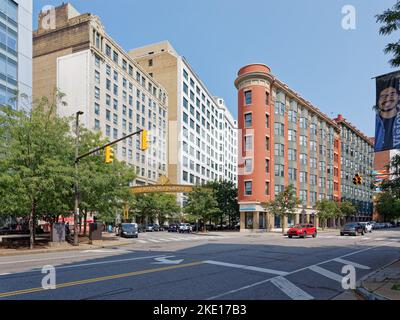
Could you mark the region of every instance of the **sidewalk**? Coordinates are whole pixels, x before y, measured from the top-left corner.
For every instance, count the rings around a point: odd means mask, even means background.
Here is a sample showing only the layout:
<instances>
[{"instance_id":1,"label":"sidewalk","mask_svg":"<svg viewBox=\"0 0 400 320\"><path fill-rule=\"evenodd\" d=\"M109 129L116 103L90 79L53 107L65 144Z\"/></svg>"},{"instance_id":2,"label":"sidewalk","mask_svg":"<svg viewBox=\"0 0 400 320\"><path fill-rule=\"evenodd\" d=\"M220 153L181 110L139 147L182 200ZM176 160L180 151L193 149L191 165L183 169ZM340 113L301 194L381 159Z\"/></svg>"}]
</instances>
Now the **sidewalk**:
<instances>
[{"instance_id":1,"label":"sidewalk","mask_svg":"<svg viewBox=\"0 0 400 320\"><path fill-rule=\"evenodd\" d=\"M357 291L360 294L367 300L400 300L400 259L395 262L390 264L361 280L361 284Z\"/></svg>"},{"instance_id":2,"label":"sidewalk","mask_svg":"<svg viewBox=\"0 0 400 320\"><path fill-rule=\"evenodd\" d=\"M91 244L83 242L77 247L73 246L67 242L53 246L49 245L36 245L36 249L30 250L26 247L18 249L9 249L0 247L0 257L5 256L15 256L20 255L35 254L57 252L63 252L85 250L98 249L131 244L132 243L128 241L117 237L113 234L103 233L103 240L95 243L97 244Z\"/></svg>"}]
</instances>

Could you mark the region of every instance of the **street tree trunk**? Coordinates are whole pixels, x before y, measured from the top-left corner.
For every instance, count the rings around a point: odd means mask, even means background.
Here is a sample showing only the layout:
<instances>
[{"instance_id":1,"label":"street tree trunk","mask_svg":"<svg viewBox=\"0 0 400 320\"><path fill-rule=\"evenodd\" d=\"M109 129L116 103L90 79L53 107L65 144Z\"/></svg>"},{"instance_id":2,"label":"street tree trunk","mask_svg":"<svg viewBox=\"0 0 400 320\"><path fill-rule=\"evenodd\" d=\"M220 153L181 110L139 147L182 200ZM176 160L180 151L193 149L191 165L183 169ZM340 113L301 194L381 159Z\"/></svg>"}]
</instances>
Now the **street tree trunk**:
<instances>
[{"instance_id":1,"label":"street tree trunk","mask_svg":"<svg viewBox=\"0 0 400 320\"><path fill-rule=\"evenodd\" d=\"M33 200L29 219L30 240L30 250L33 250L34 248L35 236L35 228L36 210L36 200Z\"/></svg>"},{"instance_id":2,"label":"street tree trunk","mask_svg":"<svg viewBox=\"0 0 400 320\"><path fill-rule=\"evenodd\" d=\"M87 234L87 212L85 209L84 216L84 236L88 235Z\"/></svg>"}]
</instances>

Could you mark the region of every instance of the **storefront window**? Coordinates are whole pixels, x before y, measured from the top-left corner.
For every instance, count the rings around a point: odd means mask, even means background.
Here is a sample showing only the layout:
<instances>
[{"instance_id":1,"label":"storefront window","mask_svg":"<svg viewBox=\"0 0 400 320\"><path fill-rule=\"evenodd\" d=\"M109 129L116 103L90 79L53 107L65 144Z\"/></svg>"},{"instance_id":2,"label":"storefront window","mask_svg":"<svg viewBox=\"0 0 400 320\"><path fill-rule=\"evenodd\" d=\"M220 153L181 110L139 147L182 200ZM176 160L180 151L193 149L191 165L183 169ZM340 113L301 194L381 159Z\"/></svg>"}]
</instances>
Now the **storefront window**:
<instances>
[{"instance_id":1,"label":"storefront window","mask_svg":"<svg viewBox=\"0 0 400 320\"><path fill-rule=\"evenodd\" d=\"M253 229L253 213L246 213L246 226L245 224L246 229Z\"/></svg>"}]
</instances>

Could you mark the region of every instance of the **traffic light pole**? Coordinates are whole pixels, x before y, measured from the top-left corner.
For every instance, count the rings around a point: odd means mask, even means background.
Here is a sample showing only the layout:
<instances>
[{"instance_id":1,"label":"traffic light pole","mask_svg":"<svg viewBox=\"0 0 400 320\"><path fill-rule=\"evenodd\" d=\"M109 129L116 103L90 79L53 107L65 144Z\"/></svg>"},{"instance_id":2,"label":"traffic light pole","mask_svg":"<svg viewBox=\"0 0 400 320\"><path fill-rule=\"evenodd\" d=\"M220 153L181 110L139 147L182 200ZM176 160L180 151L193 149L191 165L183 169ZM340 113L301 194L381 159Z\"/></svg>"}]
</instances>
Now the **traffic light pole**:
<instances>
[{"instance_id":1,"label":"traffic light pole","mask_svg":"<svg viewBox=\"0 0 400 320\"><path fill-rule=\"evenodd\" d=\"M83 159L104 149L107 147L112 146L118 143L131 137L142 133L144 130L143 131L142 129L138 131L111 142L107 144L97 148L82 155L76 157L76 162L78 162Z\"/></svg>"},{"instance_id":2,"label":"traffic light pole","mask_svg":"<svg viewBox=\"0 0 400 320\"><path fill-rule=\"evenodd\" d=\"M83 112L76 112L76 139L75 162L75 195L74 218L74 246L78 246L79 244L78 224L79 216L79 181L78 176L79 172L79 161L108 147L116 144L133 136L140 134L145 130L142 129L133 133L111 142L107 144L79 156L79 115L83 115Z\"/></svg>"}]
</instances>

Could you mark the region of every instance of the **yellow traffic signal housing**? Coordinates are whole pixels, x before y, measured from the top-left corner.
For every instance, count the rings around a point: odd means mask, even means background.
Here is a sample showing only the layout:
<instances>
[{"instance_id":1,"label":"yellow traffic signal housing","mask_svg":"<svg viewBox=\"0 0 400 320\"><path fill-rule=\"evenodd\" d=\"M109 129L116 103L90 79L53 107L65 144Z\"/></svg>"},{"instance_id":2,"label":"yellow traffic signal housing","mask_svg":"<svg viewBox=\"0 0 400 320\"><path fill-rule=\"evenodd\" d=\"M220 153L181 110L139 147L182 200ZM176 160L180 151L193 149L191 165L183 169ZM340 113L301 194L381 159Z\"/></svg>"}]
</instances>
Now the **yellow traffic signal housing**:
<instances>
[{"instance_id":1,"label":"yellow traffic signal housing","mask_svg":"<svg viewBox=\"0 0 400 320\"><path fill-rule=\"evenodd\" d=\"M146 151L149 147L148 136L148 132L147 130L143 130L141 133L141 141L140 148L142 151Z\"/></svg>"},{"instance_id":2,"label":"yellow traffic signal housing","mask_svg":"<svg viewBox=\"0 0 400 320\"><path fill-rule=\"evenodd\" d=\"M105 148L105 163L108 164L112 164L114 161L114 151L112 147L110 146L109 146Z\"/></svg>"},{"instance_id":3,"label":"yellow traffic signal housing","mask_svg":"<svg viewBox=\"0 0 400 320\"><path fill-rule=\"evenodd\" d=\"M362 185L363 181L363 178L358 174L356 174L353 180L353 184L358 185Z\"/></svg>"},{"instance_id":4,"label":"yellow traffic signal housing","mask_svg":"<svg viewBox=\"0 0 400 320\"><path fill-rule=\"evenodd\" d=\"M358 184L361 185L362 185L363 181L363 179L359 174L358 177Z\"/></svg>"}]
</instances>

